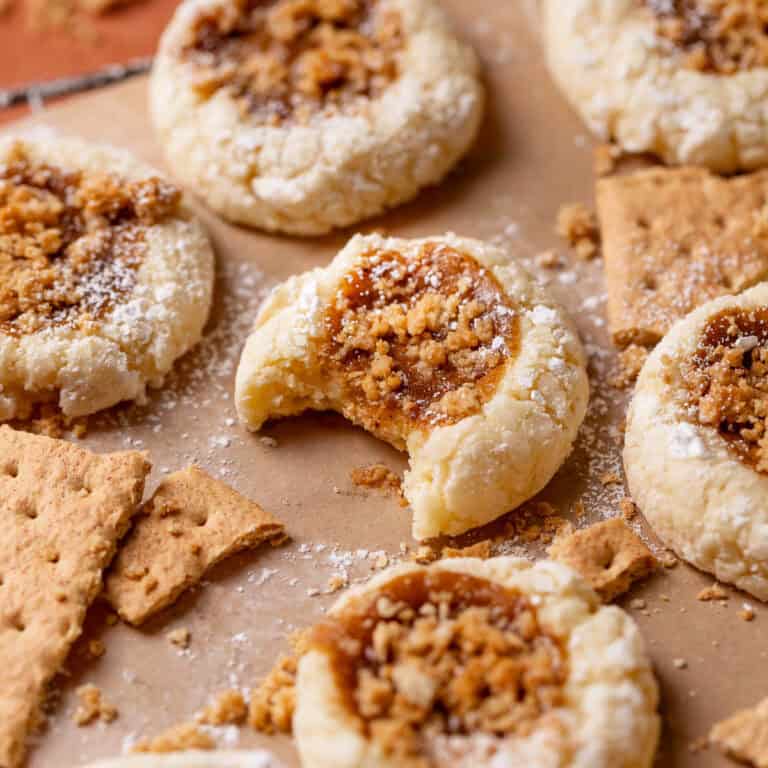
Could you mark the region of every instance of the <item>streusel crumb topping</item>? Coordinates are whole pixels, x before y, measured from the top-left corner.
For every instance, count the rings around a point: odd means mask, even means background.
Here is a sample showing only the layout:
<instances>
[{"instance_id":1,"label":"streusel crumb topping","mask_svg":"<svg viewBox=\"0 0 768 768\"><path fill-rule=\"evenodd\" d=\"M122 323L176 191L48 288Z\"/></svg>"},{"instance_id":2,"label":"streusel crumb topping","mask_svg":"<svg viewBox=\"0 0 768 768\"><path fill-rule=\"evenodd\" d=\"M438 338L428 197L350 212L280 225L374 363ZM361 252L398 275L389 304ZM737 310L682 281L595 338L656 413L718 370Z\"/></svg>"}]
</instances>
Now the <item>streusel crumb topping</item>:
<instances>
[{"instance_id":1,"label":"streusel crumb topping","mask_svg":"<svg viewBox=\"0 0 768 768\"><path fill-rule=\"evenodd\" d=\"M400 576L382 588L348 607L342 615L317 626L311 639L312 646L330 655L337 678L347 697L347 705L359 719L366 734L380 745L386 755L405 768L425 768L435 765L435 749L443 737L489 736L499 738L530 735L547 713L562 704L568 663L563 645L541 628L535 608L524 595L478 577L448 572L421 572Z\"/></svg>"},{"instance_id":2,"label":"streusel crumb topping","mask_svg":"<svg viewBox=\"0 0 768 768\"><path fill-rule=\"evenodd\" d=\"M399 56L404 44L400 13L387 7L385 0L229 0L199 14L181 53L195 67L195 87L200 97L206 99L225 87L237 101L244 115L253 115L267 124L278 125L288 120L306 122L319 110L349 111L360 99L377 98L399 75Z\"/></svg>"},{"instance_id":3,"label":"streusel crumb topping","mask_svg":"<svg viewBox=\"0 0 768 768\"><path fill-rule=\"evenodd\" d=\"M725 310L710 320L701 335L695 356L680 366L679 375L686 392L684 407L699 424L717 429L727 441L730 448L740 459L760 472L768 472L768 435L766 429L768 418L768 307L746 311L737 309Z\"/></svg>"},{"instance_id":4,"label":"streusel crumb topping","mask_svg":"<svg viewBox=\"0 0 768 768\"><path fill-rule=\"evenodd\" d=\"M657 33L683 51L686 66L693 69L729 75L739 71L768 66L768 4L763 0L641 0L650 8L657 18Z\"/></svg>"},{"instance_id":5,"label":"streusel crumb topping","mask_svg":"<svg viewBox=\"0 0 768 768\"><path fill-rule=\"evenodd\" d=\"M326 356L348 391L344 406L347 417L398 446L407 427L417 424L439 425L454 423L478 411L493 394L507 362L519 348L519 316L495 277L474 259L445 245L427 244L417 256L408 258L397 252L376 252L366 256L346 277L326 318L328 333Z\"/></svg>"},{"instance_id":6,"label":"streusel crumb topping","mask_svg":"<svg viewBox=\"0 0 768 768\"><path fill-rule=\"evenodd\" d=\"M146 247L144 235L146 228L173 214L177 210L181 195L179 190L157 178L128 182L116 176L87 174L32 162L19 142L6 161L0 164L0 332L15 334L32 333L51 325L73 323L83 327L104 314L135 285L136 271L143 261Z\"/></svg>"}]
</instances>

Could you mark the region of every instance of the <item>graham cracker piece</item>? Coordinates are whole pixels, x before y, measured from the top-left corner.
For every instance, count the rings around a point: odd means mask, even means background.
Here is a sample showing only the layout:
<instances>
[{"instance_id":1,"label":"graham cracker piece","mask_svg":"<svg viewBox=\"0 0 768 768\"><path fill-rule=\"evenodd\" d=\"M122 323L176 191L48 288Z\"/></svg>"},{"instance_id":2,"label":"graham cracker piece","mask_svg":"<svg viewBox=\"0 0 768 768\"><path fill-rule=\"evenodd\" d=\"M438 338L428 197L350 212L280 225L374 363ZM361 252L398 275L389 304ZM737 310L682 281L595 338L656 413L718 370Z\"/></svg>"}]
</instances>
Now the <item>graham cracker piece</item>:
<instances>
[{"instance_id":1,"label":"graham cracker piece","mask_svg":"<svg viewBox=\"0 0 768 768\"><path fill-rule=\"evenodd\" d=\"M717 747L726 755L756 768L768 768L768 697L754 707L738 711L731 717L714 725L709 734L709 742Z\"/></svg>"},{"instance_id":2,"label":"graham cracker piece","mask_svg":"<svg viewBox=\"0 0 768 768\"><path fill-rule=\"evenodd\" d=\"M166 477L151 499L145 503L134 527L107 577L106 595L111 604L125 621L137 625L173 602L187 588L200 580L210 567L230 555L284 535L284 526L258 505L196 467L190 467Z\"/></svg>"},{"instance_id":3,"label":"graham cracker piece","mask_svg":"<svg viewBox=\"0 0 768 768\"><path fill-rule=\"evenodd\" d=\"M632 531L621 518L613 518L574 532L555 540L547 551L551 558L571 567L582 575L602 598L607 602L628 591L632 583L652 573L658 566L657 560L646 546Z\"/></svg>"},{"instance_id":4,"label":"graham cracker piece","mask_svg":"<svg viewBox=\"0 0 768 768\"><path fill-rule=\"evenodd\" d=\"M634 343L648 347L658 342L674 322L705 302L717 296L739 292L765 279L768 274L768 228L762 225L768 190L768 170L726 179L699 168L651 168L628 174L603 178L597 181L597 204L602 240L608 296L608 318L614 342L622 348Z\"/></svg>"},{"instance_id":5,"label":"graham cracker piece","mask_svg":"<svg viewBox=\"0 0 768 768\"><path fill-rule=\"evenodd\" d=\"M201 730L195 723L187 722L170 727L153 739L141 741L133 747L132 752L137 753L154 753L159 754L192 750L213 750L216 746L215 741L206 733Z\"/></svg>"},{"instance_id":6,"label":"graham cracker piece","mask_svg":"<svg viewBox=\"0 0 768 768\"><path fill-rule=\"evenodd\" d=\"M0 541L0 717L0 766L7 768L20 765L25 755L25 738L41 717L40 708L46 685L63 664L71 646L81 632L86 610L100 591L102 570L108 565L142 497L145 479L150 467L144 455L136 452L98 455L67 442L21 432L0 426L0 516L3 531Z\"/></svg>"}]
</instances>

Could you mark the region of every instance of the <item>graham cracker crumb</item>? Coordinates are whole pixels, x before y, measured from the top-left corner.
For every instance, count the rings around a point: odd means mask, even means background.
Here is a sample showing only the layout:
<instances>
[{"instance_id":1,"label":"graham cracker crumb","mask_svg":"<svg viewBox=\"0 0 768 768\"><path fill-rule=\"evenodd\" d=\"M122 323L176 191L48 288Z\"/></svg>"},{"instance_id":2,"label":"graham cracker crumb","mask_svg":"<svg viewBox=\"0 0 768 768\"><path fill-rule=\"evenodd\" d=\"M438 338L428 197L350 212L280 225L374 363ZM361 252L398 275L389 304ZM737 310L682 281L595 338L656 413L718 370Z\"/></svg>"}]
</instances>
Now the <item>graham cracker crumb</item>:
<instances>
[{"instance_id":1,"label":"graham cracker crumb","mask_svg":"<svg viewBox=\"0 0 768 768\"><path fill-rule=\"evenodd\" d=\"M79 705L73 716L73 721L80 727L88 725L97 720L107 723L114 721L117 717L118 713L117 709L103 698L100 689L91 683L78 687L75 692L79 699Z\"/></svg>"},{"instance_id":2,"label":"graham cracker crumb","mask_svg":"<svg viewBox=\"0 0 768 768\"><path fill-rule=\"evenodd\" d=\"M216 746L214 740L207 734L200 730L196 724L191 722L172 726L151 740L145 740L136 744L131 751L135 753L167 753L190 750L213 750Z\"/></svg>"},{"instance_id":3,"label":"graham cracker crumb","mask_svg":"<svg viewBox=\"0 0 768 768\"><path fill-rule=\"evenodd\" d=\"M473 545L458 549L447 547L442 550L442 558L474 558L487 559L492 556L492 544L490 540L484 540Z\"/></svg>"},{"instance_id":4,"label":"graham cracker crumb","mask_svg":"<svg viewBox=\"0 0 768 768\"><path fill-rule=\"evenodd\" d=\"M106 650L105 644L99 639L94 639L89 641L88 646L88 653L94 658L100 658L105 654Z\"/></svg>"},{"instance_id":5,"label":"graham cracker crumb","mask_svg":"<svg viewBox=\"0 0 768 768\"><path fill-rule=\"evenodd\" d=\"M241 692L236 689L231 689L218 694L214 701L198 715L197 720L201 723L216 726L241 723L245 720L248 710L245 700Z\"/></svg>"},{"instance_id":6,"label":"graham cracker crumb","mask_svg":"<svg viewBox=\"0 0 768 768\"><path fill-rule=\"evenodd\" d=\"M716 583L709 587L702 589L697 595L697 600L708 602L706 601L728 600L730 596L728 592Z\"/></svg>"},{"instance_id":7,"label":"graham cracker crumb","mask_svg":"<svg viewBox=\"0 0 768 768\"><path fill-rule=\"evenodd\" d=\"M709 742L722 751L725 755L757 768L768 768L768 699L764 699L755 708L740 710L731 717L716 724L711 730L709 736Z\"/></svg>"},{"instance_id":8,"label":"graham cracker crumb","mask_svg":"<svg viewBox=\"0 0 768 768\"><path fill-rule=\"evenodd\" d=\"M598 255L600 235L596 214L581 203L561 205L557 215L556 231L559 236L567 241L576 254L579 260L588 261L594 258Z\"/></svg>"},{"instance_id":9,"label":"graham cracker crumb","mask_svg":"<svg viewBox=\"0 0 768 768\"><path fill-rule=\"evenodd\" d=\"M411 553L410 558L413 561L420 564L428 564L439 559L440 555L438 551L428 545L420 545Z\"/></svg>"},{"instance_id":10,"label":"graham cracker crumb","mask_svg":"<svg viewBox=\"0 0 768 768\"><path fill-rule=\"evenodd\" d=\"M166 635L167 640L172 644L182 649L186 649L189 647L191 639L191 633L189 629L185 627L181 627L169 631Z\"/></svg>"},{"instance_id":11,"label":"graham cracker crumb","mask_svg":"<svg viewBox=\"0 0 768 768\"><path fill-rule=\"evenodd\" d=\"M295 686L298 661L298 655L295 653L281 657L265 679L251 694L248 721L252 728L262 733L271 734L278 732L290 734L292 730L292 721L295 708Z\"/></svg>"},{"instance_id":12,"label":"graham cracker crumb","mask_svg":"<svg viewBox=\"0 0 768 768\"><path fill-rule=\"evenodd\" d=\"M659 557L659 561L665 569L670 569L675 568L679 564L679 560L673 552L669 550L664 550Z\"/></svg>"},{"instance_id":13,"label":"graham cracker crumb","mask_svg":"<svg viewBox=\"0 0 768 768\"><path fill-rule=\"evenodd\" d=\"M347 578L338 574L334 574L329 578L326 590L326 594L333 594L344 588L348 582Z\"/></svg>"},{"instance_id":14,"label":"graham cracker crumb","mask_svg":"<svg viewBox=\"0 0 768 768\"><path fill-rule=\"evenodd\" d=\"M622 516L626 521L631 521L637 516L637 508L633 500L629 498L624 498L620 500L619 505Z\"/></svg>"},{"instance_id":15,"label":"graham cracker crumb","mask_svg":"<svg viewBox=\"0 0 768 768\"><path fill-rule=\"evenodd\" d=\"M523 543L531 543L549 544L557 536L569 533L572 529L571 523L566 519L560 516L554 506L546 502L534 502L519 508L505 525L504 534L497 539L502 542L511 540L515 540Z\"/></svg>"},{"instance_id":16,"label":"graham cracker crumb","mask_svg":"<svg viewBox=\"0 0 768 768\"><path fill-rule=\"evenodd\" d=\"M548 550L550 557L573 568L583 576L607 603L628 590L633 583L651 574L658 566L657 560L645 545L620 518L612 518L555 540Z\"/></svg>"},{"instance_id":17,"label":"graham cracker crumb","mask_svg":"<svg viewBox=\"0 0 768 768\"><path fill-rule=\"evenodd\" d=\"M353 469L350 473L350 477L353 483L359 487L387 491L391 491L399 494L401 491L401 479L398 475L383 464L378 463Z\"/></svg>"},{"instance_id":18,"label":"graham cracker crumb","mask_svg":"<svg viewBox=\"0 0 768 768\"><path fill-rule=\"evenodd\" d=\"M754 607L747 603L743 603L742 610L739 611L739 616L742 620L746 622L751 622L755 620L756 614Z\"/></svg>"},{"instance_id":19,"label":"graham cracker crumb","mask_svg":"<svg viewBox=\"0 0 768 768\"><path fill-rule=\"evenodd\" d=\"M534 261L539 268L546 269L557 269L564 265L558 253L555 250L551 249L539 253L534 257Z\"/></svg>"},{"instance_id":20,"label":"graham cracker crumb","mask_svg":"<svg viewBox=\"0 0 768 768\"><path fill-rule=\"evenodd\" d=\"M620 389L628 389L634 385L646 361L649 354L647 347L642 346L635 344L629 344L626 348L620 351L618 357L618 371L610 378L608 383L615 388Z\"/></svg>"}]
</instances>

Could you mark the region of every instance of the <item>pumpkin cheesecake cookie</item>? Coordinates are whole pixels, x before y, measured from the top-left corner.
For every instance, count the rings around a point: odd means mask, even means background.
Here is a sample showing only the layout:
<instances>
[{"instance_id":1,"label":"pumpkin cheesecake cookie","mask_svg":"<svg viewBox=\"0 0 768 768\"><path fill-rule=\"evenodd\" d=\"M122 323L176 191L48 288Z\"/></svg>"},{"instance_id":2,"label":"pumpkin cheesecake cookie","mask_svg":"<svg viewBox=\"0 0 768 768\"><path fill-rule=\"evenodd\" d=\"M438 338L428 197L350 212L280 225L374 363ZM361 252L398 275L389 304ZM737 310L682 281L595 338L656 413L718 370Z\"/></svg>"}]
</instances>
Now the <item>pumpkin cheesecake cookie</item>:
<instances>
[{"instance_id":1,"label":"pumpkin cheesecake cookie","mask_svg":"<svg viewBox=\"0 0 768 768\"><path fill-rule=\"evenodd\" d=\"M471 145L480 124L484 101L475 52L457 40L436 0L184 0L163 37L151 80L151 113L169 162L177 177L200 194L214 210L230 220L263 229L311 236L352 224L412 198L424 186L439 182Z\"/></svg>"},{"instance_id":2,"label":"pumpkin cheesecake cookie","mask_svg":"<svg viewBox=\"0 0 768 768\"><path fill-rule=\"evenodd\" d=\"M256 431L270 418L289 416L308 410L334 410L410 456L410 469L404 477L403 491L414 512L414 535L419 538L459 533L488 522L524 502L547 484L569 453L586 408L588 385L580 341L563 311L503 249L453 235L406 241L374 235L354 237L326 269L315 269L279 285L262 309L241 358L236 383L236 403L241 420Z\"/></svg>"},{"instance_id":3,"label":"pumpkin cheesecake cookie","mask_svg":"<svg viewBox=\"0 0 768 768\"><path fill-rule=\"evenodd\" d=\"M678 555L699 568L764 600L768 599L768 377L768 284L763 283L735 297L724 297L707 303L676 324L651 354L640 375L628 417L624 462L631 495L657 533Z\"/></svg>"},{"instance_id":4,"label":"pumpkin cheesecake cookie","mask_svg":"<svg viewBox=\"0 0 768 768\"><path fill-rule=\"evenodd\" d=\"M549 65L562 90L595 133L614 140L627 152L653 152L668 163L702 165L719 172L753 169L768 164L768 125L763 104L768 96L768 4L751 0L545 0L544 17L546 45Z\"/></svg>"},{"instance_id":5,"label":"pumpkin cheesecake cookie","mask_svg":"<svg viewBox=\"0 0 768 768\"><path fill-rule=\"evenodd\" d=\"M616 607L602 607L595 593L570 568L548 561L532 563L516 558L444 560L429 567L410 565L396 567L344 595L308 637L308 649L298 664L294 734L304 768L399 768L521 766L544 768L648 768L652 763L659 735L658 691L640 633L628 615Z\"/></svg>"},{"instance_id":6,"label":"pumpkin cheesecake cookie","mask_svg":"<svg viewBox=\"0 0 768 768\"><path fill-rule=\"evenodd\" d=\"M210 306L213 276L213 253L204 231L184 205L180 191L124 152L70 140L29 141L3 137L0 141L0 410L0 420L28 417L35 402L57 402L66 416L86 415L124 400L142 399L147 386L160 386L174 361L200 339Z\"/></svg>"}]
</instances>

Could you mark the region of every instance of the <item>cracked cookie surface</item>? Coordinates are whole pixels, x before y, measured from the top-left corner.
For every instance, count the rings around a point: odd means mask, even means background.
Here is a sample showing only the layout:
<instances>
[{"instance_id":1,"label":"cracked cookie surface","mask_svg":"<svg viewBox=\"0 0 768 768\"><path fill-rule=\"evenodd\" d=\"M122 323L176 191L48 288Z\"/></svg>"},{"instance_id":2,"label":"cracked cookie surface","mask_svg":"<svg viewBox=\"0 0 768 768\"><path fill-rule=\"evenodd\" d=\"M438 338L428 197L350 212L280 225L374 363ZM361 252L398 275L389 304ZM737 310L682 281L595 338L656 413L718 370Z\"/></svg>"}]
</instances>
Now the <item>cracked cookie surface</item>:
<instances>
[{"instance_id":1,"label":"cracked cookie surface","mask_svg":"<svg viewBox=\"0 0 768 768\"><path fill-rule=\"evenodd\" d=\"M458 40L436 0L185 0L163 36L150 87L153 118L170 163L179 179L197 190L210 206L230 220L263 229L311 236L350 225L413 198L422 187L439 182L472 144L482 117L484 97L474 51Z\"/></svg>"},{"instance_id":2,"label":"cracked cookie surface","mask_svg":"<svg viewBox=\"0 0 768 768\"><path fill-rule=\"evenodd\" d=\"M184 205L180 191L153 171L118 150L67 140L31 141L10 138L0 141L0 301L0 419L27 418L36 403L57 403L67 417L84 415L128 399L142 399L147 385L159 385L175 359L198 341L208 312L212 287L213 257L206 235Z\"/></svg>"}]
</instances>

